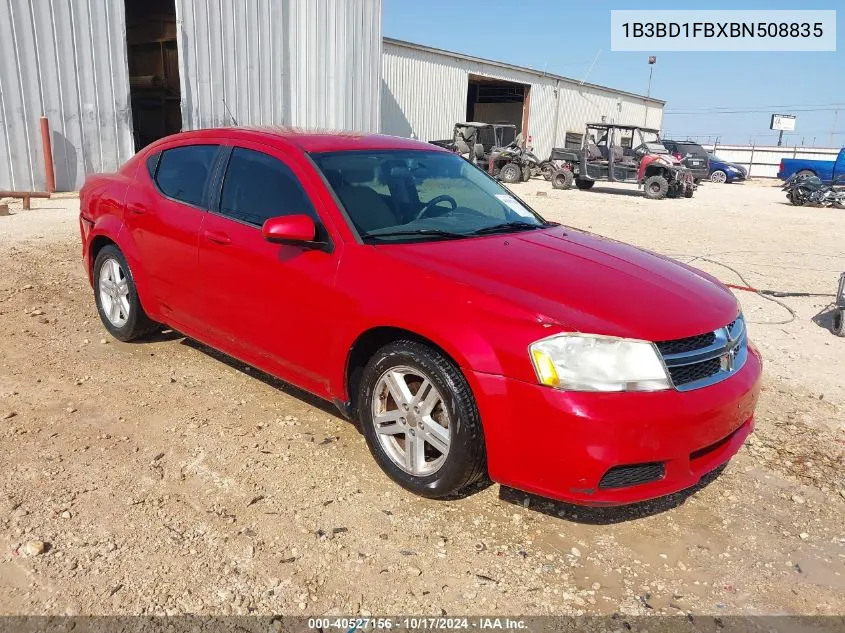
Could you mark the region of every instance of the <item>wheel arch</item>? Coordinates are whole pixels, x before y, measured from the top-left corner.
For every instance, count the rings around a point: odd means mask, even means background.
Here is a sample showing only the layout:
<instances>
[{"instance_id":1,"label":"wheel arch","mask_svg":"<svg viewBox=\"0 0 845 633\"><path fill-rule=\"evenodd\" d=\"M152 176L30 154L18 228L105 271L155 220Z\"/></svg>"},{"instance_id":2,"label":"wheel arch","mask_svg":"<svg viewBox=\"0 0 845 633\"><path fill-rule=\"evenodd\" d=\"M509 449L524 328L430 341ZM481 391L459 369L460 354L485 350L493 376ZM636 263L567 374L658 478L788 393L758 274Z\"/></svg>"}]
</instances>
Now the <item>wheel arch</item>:
<instances>
[{"instance_id":1,"label":"wheel arch","mask_svg":"<svg viewBox=\"0 0 845 633\"><path fill-rule=\"evenodd\" d=\"M668 178L668 173L669 171L667 167L650 163L645 169L643 175L643 180L652 176L661 175Z\"/></svg>"},{"instance_id":2,"label":"wheel arch","mask_svg":"<svg viewBox=\"0 0 845 633\"><path fill-rule=\"evenodd\" d=\"M354 416L357 404L356 400L361 378L364 368L371 357L382 347L392 342L400 340L412 340L427 345L438 351L451 361L469 382L469 378L461 366L466 366L466 360L455 352L451 352L442 345L429 337L412 330L396 326L374 326L360 333L353 342L349 349L345 359L343 381L344 395L346 402L338 405L349 418Z\"/></svg>"},{"instance_id":3,"label":"wheel arch","mask_svg":"<svg viewBox=\"0 0 845 633\"><path fill-rule=\"evenodd\" d=\"M114 240L110 236L103 234L98 234L92 240L89 249L89 256L87 264L89 270L89 274L93 279L93 265L100 251L107 245L112 245L119 249L120 248Z\"/></svg>"}]
</instances>

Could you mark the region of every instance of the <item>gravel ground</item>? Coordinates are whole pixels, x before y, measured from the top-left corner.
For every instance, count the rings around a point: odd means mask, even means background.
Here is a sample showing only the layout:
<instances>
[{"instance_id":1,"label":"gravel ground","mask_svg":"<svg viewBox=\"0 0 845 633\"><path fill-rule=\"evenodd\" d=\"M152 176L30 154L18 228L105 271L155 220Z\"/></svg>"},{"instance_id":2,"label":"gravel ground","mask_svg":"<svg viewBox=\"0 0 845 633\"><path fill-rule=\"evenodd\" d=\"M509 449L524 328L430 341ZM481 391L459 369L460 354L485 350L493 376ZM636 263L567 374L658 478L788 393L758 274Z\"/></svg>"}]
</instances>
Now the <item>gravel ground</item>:
<instances>
[{"instance_id":1,"label":"gravel ground","mask_svg":"<svg viewBox=\"0 0 845 633\"><path fill-rule=\"evenodd\" d=\"M790 313L750 293L740 293L751 331L767 362L756 432L729 466L693 490L654 502L617 509L579 509L490 484L459 500L440 502L416 498L392 484L377 468L357 430L326 404L175 333L163 332L142 343L122 344L110 338L100 324L81 264L75 200L33 201L34 210L0 218L0 545L0 612L7 614L539 614L690 614L707 617L734 614L845 614L845 388L841 379L845 342L826 330L825 298L785 299L798 315L792 323L774 325ZM789 207L778 189L752 184L701 187L693 199L653 202L620 188L560 192L537 180L513 188L548 218L689 260L702 255L731 265L760 287L830 293L845 262L841 247L844 217L841 212ZM697 264L729 282L738 281L730 271L699 260Z\"/></svg>"}]
</instances>

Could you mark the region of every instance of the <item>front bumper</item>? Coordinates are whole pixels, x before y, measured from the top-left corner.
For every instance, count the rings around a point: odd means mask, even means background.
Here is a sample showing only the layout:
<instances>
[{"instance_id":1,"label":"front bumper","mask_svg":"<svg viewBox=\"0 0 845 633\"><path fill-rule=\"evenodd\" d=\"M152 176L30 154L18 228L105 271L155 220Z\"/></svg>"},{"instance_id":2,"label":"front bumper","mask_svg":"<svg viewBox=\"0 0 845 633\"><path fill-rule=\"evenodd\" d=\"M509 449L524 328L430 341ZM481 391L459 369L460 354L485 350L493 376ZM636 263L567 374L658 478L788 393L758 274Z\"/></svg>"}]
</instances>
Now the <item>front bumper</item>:
<instances>
[{"instance_id":1,"label":"front bumper","mask_svg":"<svg viewBox=\"0 0 845 633\"><path fill-rule=\"evenodd\" d=\"M747 176L741 172L727 172L727 182L741 182L746 180Z\"/></svg>"},{"instance_id":2,"label":"front bumper","mask_svg":"<svg viewBox=\"0 0 845 633\"><path fill-rule=\"evenodd\" d=\"M750 344L748 358L742 369L728 379L709 387L683 392L673 390L641 393L599 393L565 392L504 377L474 372L472 377L485 433L490 478L499 483L546 497L586 505L614 505L631 503L662 496L694 486L703 476L728 461L737 452L753 428L762 367L758 351ZM605 474L618 466L662 464L662 477L645 483L609 488L600 484Z\"/></svg>"}]
</instances>

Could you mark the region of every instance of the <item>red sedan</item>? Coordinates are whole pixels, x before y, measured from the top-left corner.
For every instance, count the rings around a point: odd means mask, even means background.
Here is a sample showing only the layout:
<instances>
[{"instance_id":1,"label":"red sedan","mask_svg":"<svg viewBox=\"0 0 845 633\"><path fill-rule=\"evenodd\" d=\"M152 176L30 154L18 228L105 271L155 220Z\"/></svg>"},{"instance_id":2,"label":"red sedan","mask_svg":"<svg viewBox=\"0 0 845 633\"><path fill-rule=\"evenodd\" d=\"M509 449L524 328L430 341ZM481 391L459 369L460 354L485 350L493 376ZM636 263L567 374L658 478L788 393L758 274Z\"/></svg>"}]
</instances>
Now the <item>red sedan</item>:
<instances>
[{"instance_id":1,"label":"red sedan","mask_svg":"<svg viewBox=\"0 0 845 633\"><path fill-rule=\"evenodd\" d=\"M622 504L686 489L733 456L751 431L761 372L761 357L748 340L740 309L732 293L708 274L643 250L544 220L509 191L458 156L422 142L376 135L300 133L276 130L220 129L177 134L146 147L114 174L90 176L82 190L80 221L84 260L104 327L119 340L135 339L164 324L332 402L361 427L376 461L392 479L415 493L431 497L450 496L483 477L530 492L583 504Z\"/></svg>"}]
</instances>

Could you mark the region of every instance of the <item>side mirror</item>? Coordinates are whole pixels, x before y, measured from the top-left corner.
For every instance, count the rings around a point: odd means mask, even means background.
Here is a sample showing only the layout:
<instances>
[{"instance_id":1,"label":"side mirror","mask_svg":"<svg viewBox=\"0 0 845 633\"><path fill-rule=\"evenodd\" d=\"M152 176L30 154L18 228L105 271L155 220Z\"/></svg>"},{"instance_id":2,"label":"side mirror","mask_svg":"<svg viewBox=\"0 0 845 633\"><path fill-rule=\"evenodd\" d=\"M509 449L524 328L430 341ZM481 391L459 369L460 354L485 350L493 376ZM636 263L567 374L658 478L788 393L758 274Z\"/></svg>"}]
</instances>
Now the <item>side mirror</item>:
<instances>
[{"instance_id":1,"label":"side mirror","mask_svg":"<svg viewBox=\"0 0 845 633\"><path fill-rule=\"evenodd\" d=\"M275 243L302 244L313 244L316 236L316 226L312 218L307 215L306 214L272 217L267 219L262 226L262 233L265 240Z\"/></svg>"}]
</instances>

